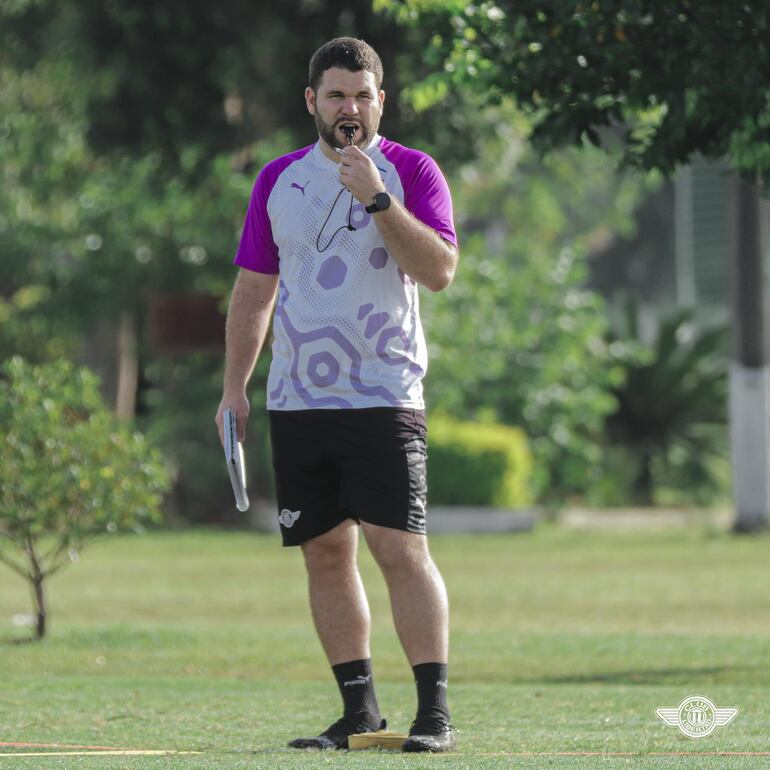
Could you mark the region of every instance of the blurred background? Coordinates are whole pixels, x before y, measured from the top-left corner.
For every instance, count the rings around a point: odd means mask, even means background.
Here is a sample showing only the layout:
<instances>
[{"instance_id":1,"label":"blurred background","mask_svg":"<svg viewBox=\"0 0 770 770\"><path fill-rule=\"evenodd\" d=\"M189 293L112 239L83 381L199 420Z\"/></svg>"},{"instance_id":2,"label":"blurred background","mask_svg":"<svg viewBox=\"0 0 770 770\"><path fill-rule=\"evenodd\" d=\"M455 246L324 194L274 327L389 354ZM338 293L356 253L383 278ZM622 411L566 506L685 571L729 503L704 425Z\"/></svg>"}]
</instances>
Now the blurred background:
<instances>
[{"instance_id":1,"label":"blurred background","mask_svg":"<svg viewBox=\"0 0 770 770\"><path fill-rule=\"evenodd\" d=\"M252 405L246 448L253 512L236 512L213 421L221 394L226 306L236 271L232 263L253 180L266 161L317 139L303 99L309 57L317 47L338 34L362 37L379 51L384 64L387 99L381 134L434 155L451 183L462 257L454 285L440 295L421 294L431 362L425 385L431 420L431 504L556 511L573 508L664 507L731 510L741 520L730 467L730 423L741 426L731 445L753 458L743 521L750 530L766 523L768 491L767 205L760 191L769 167L770 102L767 98L767 16L763 9L708 2L593 5L506 3L287 0L280 3L226 0L212 4L174 0L0 0L0 361L20 355L32 364L67 359L96 371L107 407L162 450L172 483L162 505L167 522L253 526L273 492L263 404L269 353L264 353L249 387Z\"/></svg>"}]
</instances>

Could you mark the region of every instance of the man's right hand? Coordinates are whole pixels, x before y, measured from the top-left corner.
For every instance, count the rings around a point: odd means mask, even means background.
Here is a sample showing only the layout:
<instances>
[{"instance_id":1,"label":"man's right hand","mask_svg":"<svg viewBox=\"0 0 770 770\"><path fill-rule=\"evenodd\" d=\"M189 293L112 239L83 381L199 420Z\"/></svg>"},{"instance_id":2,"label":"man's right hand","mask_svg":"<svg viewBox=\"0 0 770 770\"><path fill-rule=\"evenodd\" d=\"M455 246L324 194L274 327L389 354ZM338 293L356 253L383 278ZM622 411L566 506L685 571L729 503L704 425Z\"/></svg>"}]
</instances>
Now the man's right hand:
<instances>
[{"instance_id":1,"label":"man's right hand","mask_svg":"<svg viewBox=\"0 0 770 770\"><path fill-rule=\"evenodd\" d=\"M246 433L245 428L250 408L248 399L244 393L234 394L225 393L220 403L215 419L220 441L224 447L223 415L225 410L229 408L235 412L236 416L237 438L238 442L244 442Z\"/></svg>"}]
</instances>

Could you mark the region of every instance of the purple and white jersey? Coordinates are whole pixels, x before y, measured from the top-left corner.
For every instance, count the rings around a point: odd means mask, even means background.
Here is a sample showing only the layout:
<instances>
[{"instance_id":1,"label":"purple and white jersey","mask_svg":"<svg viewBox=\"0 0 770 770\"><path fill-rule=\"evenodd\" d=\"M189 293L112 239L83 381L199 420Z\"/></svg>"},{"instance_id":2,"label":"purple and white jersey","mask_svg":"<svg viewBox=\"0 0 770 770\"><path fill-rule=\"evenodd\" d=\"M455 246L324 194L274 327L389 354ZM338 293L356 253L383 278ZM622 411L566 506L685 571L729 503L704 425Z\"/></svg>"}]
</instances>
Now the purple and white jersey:
<instances>
[{"instance_id":1,"label":"purple and white jersey","mask_svg":"<svg viewBox=\"0 0 770 770\"><path fill-rule=\"evenodd\" d=\"M417 284L404 274L387 251L374 222L361 203L353 199L351 222L356 231L347 230L351 196L346 190L340 194L339 165L325 157L318 143L272 160L259 174L252 192L235 264L251 271L280 275L273 326L272 364L269 372L267 407L270 411L327 408L405 407L423 409L422 380L427 368L427 349L420 320ZM451 198L446 181L433 158L376 135L365 151L379 170L388 193L402 202L407 210L449 242L456 245Z\"/></svg>"}]
</instances>

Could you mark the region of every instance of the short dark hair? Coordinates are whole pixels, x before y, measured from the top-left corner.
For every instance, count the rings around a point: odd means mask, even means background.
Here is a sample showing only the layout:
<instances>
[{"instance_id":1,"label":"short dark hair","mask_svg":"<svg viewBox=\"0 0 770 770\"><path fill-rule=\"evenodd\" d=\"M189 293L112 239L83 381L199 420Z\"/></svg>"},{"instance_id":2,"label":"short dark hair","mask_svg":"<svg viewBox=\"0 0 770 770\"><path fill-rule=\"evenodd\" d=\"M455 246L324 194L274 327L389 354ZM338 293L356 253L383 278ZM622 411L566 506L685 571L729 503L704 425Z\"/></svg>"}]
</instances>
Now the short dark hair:
<instances>
[{"instance_id":1,"label":"short dark hair","mask_svg":"<svg viewBox=\"0 0 770 770\"><path fill-rule=\"evenodd\" d=\"M380 89L383 77L383 67L379 56L375 50L363 40L350 37L338 37L324 44L312 56L309 66L309 84L313 91L317 91L324 72L329 68L338 67L354 72L363 70L371 72L374 76L377 89Z\"/></svg>"}]
</instances>

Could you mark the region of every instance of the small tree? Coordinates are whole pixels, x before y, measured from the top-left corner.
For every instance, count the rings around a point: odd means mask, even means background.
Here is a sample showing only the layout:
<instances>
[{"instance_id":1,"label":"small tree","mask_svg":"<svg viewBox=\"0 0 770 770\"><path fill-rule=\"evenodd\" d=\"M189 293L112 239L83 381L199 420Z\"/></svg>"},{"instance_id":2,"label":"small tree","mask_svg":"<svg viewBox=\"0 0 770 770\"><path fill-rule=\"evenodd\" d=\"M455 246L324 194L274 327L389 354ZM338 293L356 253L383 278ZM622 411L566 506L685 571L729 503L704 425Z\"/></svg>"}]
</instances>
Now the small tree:
<instances>
[{"instance_id":1,"label":"small tree","mask_svg":"<svg viewBox=\"0 0 770 770\"><path fill-rule=\"evenodd\" d=\"M160 498L169 481L158 451L149 447L143 436L118 423L105 406L99 393L97 377L86 368L78 368L65 361L34 366L17 357L6 363L0 375L0 559L31 585L36 616L36 635L39 640L46 632L47 611L44 588L45 580L77 557L80 550L98 535L126 530L141 530L144 523L159 519Z\"/></svg>"}]
</instances>

